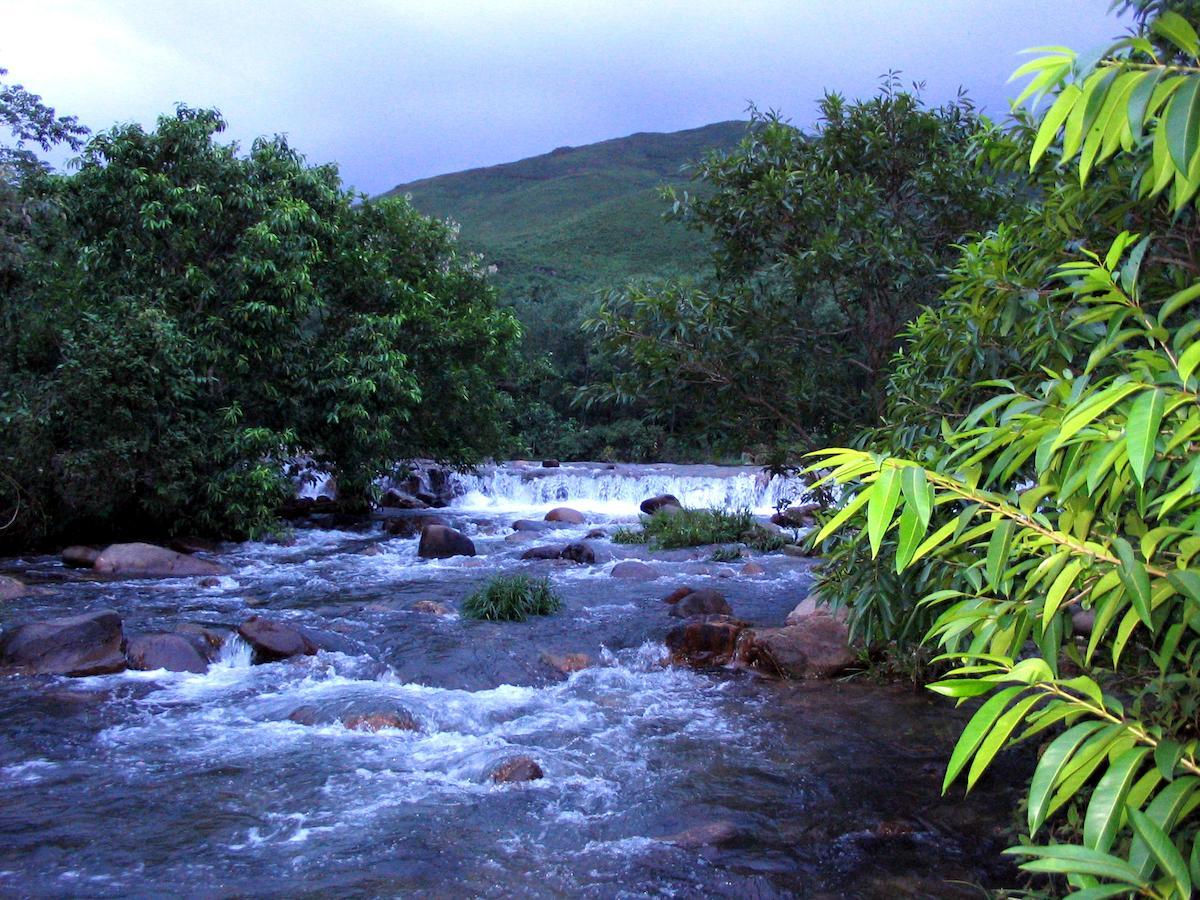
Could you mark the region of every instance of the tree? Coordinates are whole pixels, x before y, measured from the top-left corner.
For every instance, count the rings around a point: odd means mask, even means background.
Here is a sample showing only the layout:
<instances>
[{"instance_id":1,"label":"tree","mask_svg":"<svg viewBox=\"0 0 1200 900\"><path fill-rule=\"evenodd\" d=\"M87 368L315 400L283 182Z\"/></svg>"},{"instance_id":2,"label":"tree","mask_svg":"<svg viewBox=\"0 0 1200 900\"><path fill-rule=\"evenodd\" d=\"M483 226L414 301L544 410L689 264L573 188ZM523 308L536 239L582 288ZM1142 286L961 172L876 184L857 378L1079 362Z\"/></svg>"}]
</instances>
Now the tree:
<instances>
[{"instance_id":1,"label":"tree","mask_svg":"<svg viewBox=\"0 0 1200 900\"><path fill-rule=\"evenodd\" d=\"M1200 379L1200 269L1194 252L1200 179L1200 17L1190 4L1142 3L1138 31L1090 60L1059 49L1017 70L1031 78L1024 96L1054 95L1036 129L1018 125L1014 135L1047 190L1046 202L1011 228L968 250L959 269L958 298L912 326L892 387L915 384L912 397L941 398L957 383L973 405L932 427L908 429L905 453L883 440L871 449L823 450L819 462L849 489L844 507L823 526L820 539L839 531L880 559L891 542L889 568L902 573L932 560L943 574L913 598L935 615L928 633L952 670L930 688L955 699L985 698L965 728L947 768L946 787L964 774L969 790L1004 746L1034 737L1045 742L1027 794L1027 833L1013 849L1030 872L1060 875L1079 897L1190 897L1200 878L1200 713L1195 686L1200 682ZM1009 302L1005 268L1025 283L1008 329L1031 340L1014 357L940 371L932 360L940 343L962 362L962 329L1004 327L987 324ZM875 608L912 603L902 597L877 599ZM1074 221L1081 225L1074 241L1063 239ZM971 384L982 369L993 377Z\"/></svg>"},{"instance_id":2,"label":"tree","mask_svg":"<svg viewBox=\"0 0 1200 900\"><path fill-rule=\"evenodd\" d=\"M304 452L335 472L350 495L366 500L374 480L406 457L425 455L462 465L491 451L504 434L498 422L507 398L497 388L519 330L509 315L498 312L476 260L458 251L449 227L420 216L402 199L373 202L345 193L333 166L310 167L282 138L256 140L247 155L215 140L225 124L215 111L181 108L151 131L129 124L98 135L84 148L77 174L46 177L44 192L62 210L62 218L44 226L27 269L27 298L0 297L8 315L16 318L10 364L0 375L0 416L15 439L1 451L20 488L16 504L26 532L65 536L89 528L114 533L196 530L231 537L267 530L289 485L282 473L286 458Z\"/></svg>"},{"instance_id":3,"label":"tree","mask_svg":"<svg viewBox=\"0 0 1200 900\"><path fill-rule=\"evenodd\" d=\"M980 122L965 99L934 109L925 108L918 94L902 91L892 75L876 98L854 103L828 93L821 103L821 123L814 134L801 133L774 114L755 114L748 135L736 152L708 157L696 171L699 192L672 196L675 215L711 237L716 276L713 285L634 286L609 296L592 326L625 366L620 378L599 393L653 398L660 411L704 408L694 427L726 430L725 443L777 445L798 439L811 447L819 436L851 433L883 412L883 377L901 326L940 294L942 269L954 258L954 244L991 225L1012 203L1011 189L976 161Z\"/></svg>"}]
</instances>

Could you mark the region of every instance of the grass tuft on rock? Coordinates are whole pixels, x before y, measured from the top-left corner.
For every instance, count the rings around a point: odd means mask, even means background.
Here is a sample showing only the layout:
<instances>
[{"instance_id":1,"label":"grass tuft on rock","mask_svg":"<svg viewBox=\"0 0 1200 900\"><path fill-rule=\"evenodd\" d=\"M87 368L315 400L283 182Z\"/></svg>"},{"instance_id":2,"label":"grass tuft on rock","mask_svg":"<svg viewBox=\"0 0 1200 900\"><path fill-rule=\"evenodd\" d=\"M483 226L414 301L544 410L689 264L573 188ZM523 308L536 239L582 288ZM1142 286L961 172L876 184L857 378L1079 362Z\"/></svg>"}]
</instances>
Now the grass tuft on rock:
<instances>
[{"instance_id":1,"label":"grass tuft on rock","mask_svg":"<svg viewBox=\"0 0 1200 900\"><path fill-rule=\"evenodd\" d=\"M467 618L497 621L525 621L530 615L547 615L557 612L561 607L561 598L554 592L546 578L532 579L524 575L499 576L493 578L465 599L461 608L462 615Z\"/></svg>"},{"instance_id":2,"label":"grass tuft on rock","mask_svg":"<svg viewBox=\"0 0 1200 900\"><path fill-rule=\"evenodd\" d=\"M733 562L742 559L742 549L738 546L720 546L715 549L710 556L710 560L716 562Z\"/></svg>"}]
</instances>

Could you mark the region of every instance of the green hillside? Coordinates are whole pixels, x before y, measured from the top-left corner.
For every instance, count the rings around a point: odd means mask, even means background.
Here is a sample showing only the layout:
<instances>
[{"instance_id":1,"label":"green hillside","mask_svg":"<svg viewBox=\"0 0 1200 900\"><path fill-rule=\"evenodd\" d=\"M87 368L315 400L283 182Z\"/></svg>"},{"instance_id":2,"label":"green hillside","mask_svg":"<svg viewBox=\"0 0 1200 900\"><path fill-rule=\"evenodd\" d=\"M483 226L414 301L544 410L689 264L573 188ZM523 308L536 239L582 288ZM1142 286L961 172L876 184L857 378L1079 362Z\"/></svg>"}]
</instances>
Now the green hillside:
<instances>
[{"instance_id":1,"label":"green hillside","mask_svg":"<svg viewBox=\"0 0 1200 900\"><path fill-rule=\"evenodd\" d=\"M603 376L610 364L580 329L600 291L638 277L702 276L707 268L707 245L702 237L662 218L667 208L657 191L663 184L689 184L685 166L714 150L731 150L744 136L747 123L734 121L666 134L643 133L575 148L564 148L516 162L435 177L397 186L388 195L408 195L419 212L456 221L461 227L461 242L496 267L495 282L502 301L513 309L523 324L523 363L517 382L506 386L514 398L513 453L574 458L665 458L660 431L644 424L639 409L577 406L578 389Z\"/></svg>"},{"instance_id":2,"label":"green hillside","mask_svg":"<svg viewBox=\"0 0 1200 900\"><path fill-rule=\"evenodd\" d=\"M575 148L564 148L516 162L435 177L397 186L389 194L408 194L419 211L460 223L463 244L484 254L488 262L497 266L497 282L506 300L520 306L521 295L554 293L584 294L632 276L666 275L695 271L704 261L702 240L675 224L662 222L664 206L656 191L661 184L687 182L682 167L713 149L729 150L743 137L746 124L732 121L667 134L643 133Z\"/></svg>"}]
</instances>

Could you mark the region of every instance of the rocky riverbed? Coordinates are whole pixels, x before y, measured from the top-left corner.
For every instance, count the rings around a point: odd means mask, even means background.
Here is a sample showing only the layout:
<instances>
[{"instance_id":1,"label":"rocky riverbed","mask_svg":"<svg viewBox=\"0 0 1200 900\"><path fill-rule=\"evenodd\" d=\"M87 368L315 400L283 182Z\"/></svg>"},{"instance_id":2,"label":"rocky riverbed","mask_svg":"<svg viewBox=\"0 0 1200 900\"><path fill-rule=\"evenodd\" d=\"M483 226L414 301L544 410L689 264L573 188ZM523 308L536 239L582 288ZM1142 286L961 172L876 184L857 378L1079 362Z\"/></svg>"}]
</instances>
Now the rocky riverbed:
<instances>
[{"instance_id":1,"label":"rocky riverbed","mask_svg":"<svg viewBox=\"0 0 1200 900\"><path fill-rule=\"evenodd\" d=\"M998 777L965 800L939 796L940 775L962 718L933 696L854 680L786 681L732 649L706 667L668 665L668 635L692 620L664 598L687 586L699 615L736 620L758 634L775 634L811 585L813 560L776 553L713 563L710 547L656 553L607 539L617 525L635 521L636 502L569 495L569 471L551 498L467 491L437 516L469 539L476 554L421 559L417 532L384 525L433 513L407 511L343 530L299 528L293 543L225 545L205 555L222 573L146 579L65 567L57 556L4 561L0 569L30 586L0 606L6 636L20 624L112 610L127 644L160 632L181 635L205 660L195 671L129 669L84 677L12 674L0 679L0 889L16 895L282 894L545 896L975 896L969 884L998 884L1013 876L997 861L1011 800ZM560 613L519 623L468 622L455 613L464 596L496 572L547 576L565 602ZM254 621L300 636L296 652L273 656L260 652ZM513 530L516 519L536 523L564 502L582 511L584 520ZM591 558L522 559L532 547L588 546ZM665 481L628 495L673 491L691 506L686 483Z\"/></svg>"}]
</instances>

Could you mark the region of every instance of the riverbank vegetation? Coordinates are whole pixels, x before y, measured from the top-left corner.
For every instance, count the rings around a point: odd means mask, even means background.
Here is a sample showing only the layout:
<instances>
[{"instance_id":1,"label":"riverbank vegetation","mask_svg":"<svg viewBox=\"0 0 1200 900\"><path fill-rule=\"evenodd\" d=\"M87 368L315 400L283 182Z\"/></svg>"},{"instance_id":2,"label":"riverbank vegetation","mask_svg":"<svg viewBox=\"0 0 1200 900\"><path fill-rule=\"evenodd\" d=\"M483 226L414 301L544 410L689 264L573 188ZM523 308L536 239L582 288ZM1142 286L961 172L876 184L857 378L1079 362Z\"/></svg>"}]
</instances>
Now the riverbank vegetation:
<instances>
[{"instance_id":1,"label":"riverbank vegetation","mask_svg":"<svg viewBox=\"0 0 1200 900\"><path fill-rule=\"evenodd\" d=\"M0 453L0 540L23 544L36 540L187 532L238 538L268 531L293 486L283 473L285 461L301 452L336 476L344 499L365 503L373 481L403 459L425 456L458 465L473 463L505 446L509 398L500 388L520 329L511 314L498 309L478 260L458 248L449 225L420 216L402 199L371 201L345 192L332 166L309 166L284 138L260 139L245 153L217 138L225 125L217 112L181 107L149 132L136 125L120 125L81 144L78 132L62 136L81 149L77 172L53 175L35 164L3 166L6 217L0 345L0 417L5 437Z\"/></svg>"},{"instance_id":2,"label":"riverbank vegetation","mask_svg":"<svg viewBox=\"0 0 1200 900\"><path fill-rule=\"evenodd\" d=\"M685 509L675 506L669 506L660 509L650 516L643 516L639 528L620 528L611 536L614 543L647 544L654 550L675 549L716 544L744 543L751 548L766 552L778 550L788 542L783 536L765 529L755 521L749 509L729 511L722 509Z\"/></svg>"}]
</instances>

